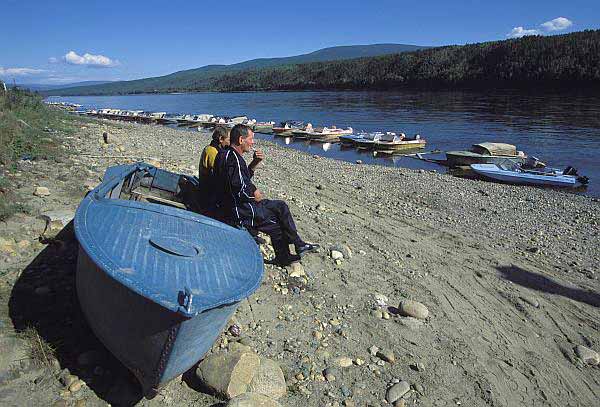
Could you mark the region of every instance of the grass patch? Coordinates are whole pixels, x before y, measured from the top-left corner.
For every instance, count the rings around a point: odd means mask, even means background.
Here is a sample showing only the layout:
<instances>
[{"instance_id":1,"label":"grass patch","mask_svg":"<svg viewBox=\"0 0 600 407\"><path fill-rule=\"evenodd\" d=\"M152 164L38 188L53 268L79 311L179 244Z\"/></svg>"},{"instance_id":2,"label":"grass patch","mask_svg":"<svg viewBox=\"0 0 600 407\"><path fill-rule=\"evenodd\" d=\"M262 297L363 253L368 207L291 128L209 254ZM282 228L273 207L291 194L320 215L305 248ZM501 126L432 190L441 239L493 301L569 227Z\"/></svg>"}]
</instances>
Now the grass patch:
<instances>
[{"instance_id":1,"label":"grass patch","mask_svg":"<svg viewBox=\"0 0 600 407\"><path fill-rule=\"evenodd\" d=\"M29 212L25 204L17 202L18 197L11 191L11 184L7 174L16 168L17 161L21 159L39 160L56 158L68 154L62 143L61 136L74 133L76 118L71 116L64 112L52 109L45 105L41 97L34 93L16 88L5 91L0 86L0 221L5 220L15 213L20 212Z\"/></svg>"},{"instance_id":2,"label":"grass patch","mask_svg":"<svg viewBox=\"0 0 600 407\"><path fill-rule=\"evenodd\" d=\"M27 349L27 355L37 367L52 367L52 362L56 357L55 353L56 349L42 338L34 327L31 326L19 333L19 337L25 341Z\"/></svg>"},{"instance_id":3,"label":"grass patch","mask_svg":"<svg viewBox=\"0 0 600 407\"><path fill-rule=\"evenodd\" d=\"M69 117L65 112L53 110L44 104L40 96L30 92L18 89L11 89L6 92L0 91L0 163L8 167L17 160L24 158L35 159L48 159L64 154L60 141L60 135L73 133L74 129L73 122L73 117Z\"/></svg>"}]
</instances>

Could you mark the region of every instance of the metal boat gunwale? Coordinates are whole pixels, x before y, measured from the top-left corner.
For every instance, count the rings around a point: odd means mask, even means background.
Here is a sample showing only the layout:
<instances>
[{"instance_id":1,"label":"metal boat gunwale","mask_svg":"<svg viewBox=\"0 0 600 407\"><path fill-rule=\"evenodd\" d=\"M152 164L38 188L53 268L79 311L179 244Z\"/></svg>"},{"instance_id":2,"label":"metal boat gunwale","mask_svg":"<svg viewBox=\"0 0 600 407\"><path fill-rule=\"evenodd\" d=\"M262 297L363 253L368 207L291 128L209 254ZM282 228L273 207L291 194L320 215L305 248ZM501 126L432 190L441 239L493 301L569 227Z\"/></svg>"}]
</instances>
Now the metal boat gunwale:
<instances>
[{"instance_id":1,"label":"metal boat gunwale","mask_svg":"<svg viewBox=\"0 0 600 407\"><path fill-rule=\"evenodd\" d=\"M136 171L156 168L149 165L137 163L127 167L109 180L99 185L85 197L76 212L74 224L75 233L79 243L86 253L108 276L122 284L136 293L163 307L186 317L191 318L208 309L237 302L246 297L246 293L255 291L260 285L262 278L257 279L252 285L244 287L230 296L204 306L198 306L197 301L191 313L177 303L176 299L168 298L162 293L150 290L131 279L124 273L117 272L121 267L107 256L101 248L94 244L94 240L87 229L86 224L81 222L85 219L84 215L92 204L118 206L154 212L216 227L242 233L242 231L212 219L181 209L148 202L141 203L135 201L105 198L105 195L112 189L117 186L122 179ZM262 260L260 265L257 257L255 266L262 267Z\"/></svg>"}]
</instances>

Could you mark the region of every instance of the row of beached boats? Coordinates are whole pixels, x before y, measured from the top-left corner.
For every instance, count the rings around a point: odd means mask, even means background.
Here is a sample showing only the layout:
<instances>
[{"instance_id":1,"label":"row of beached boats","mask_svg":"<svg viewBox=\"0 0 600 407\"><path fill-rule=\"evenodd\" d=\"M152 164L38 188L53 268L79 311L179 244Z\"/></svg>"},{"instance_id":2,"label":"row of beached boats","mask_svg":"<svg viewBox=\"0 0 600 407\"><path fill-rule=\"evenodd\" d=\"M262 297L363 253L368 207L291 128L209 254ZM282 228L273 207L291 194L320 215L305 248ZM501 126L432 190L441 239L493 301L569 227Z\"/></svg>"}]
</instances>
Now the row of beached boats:
<instances>
[{"instance_id":1,"label":"row of beached boats","mask_svg":"<svg viewBox=\"0 0 600 407\"><path fill-rule=\"evenodd\" d=\"M164 112L149 112L141 110L126 110L106 108L107 109L89 110L83 113L90 116L108 119L130 121L149 124L153 124L176 125L183 127L214 127L219 125L232 127L237 124L244 124L253 127L257 124L256 120L243 116L235 116L231 117L225 116L217 116L210 114L175 114Z\"/></svg>"}]
</instances>

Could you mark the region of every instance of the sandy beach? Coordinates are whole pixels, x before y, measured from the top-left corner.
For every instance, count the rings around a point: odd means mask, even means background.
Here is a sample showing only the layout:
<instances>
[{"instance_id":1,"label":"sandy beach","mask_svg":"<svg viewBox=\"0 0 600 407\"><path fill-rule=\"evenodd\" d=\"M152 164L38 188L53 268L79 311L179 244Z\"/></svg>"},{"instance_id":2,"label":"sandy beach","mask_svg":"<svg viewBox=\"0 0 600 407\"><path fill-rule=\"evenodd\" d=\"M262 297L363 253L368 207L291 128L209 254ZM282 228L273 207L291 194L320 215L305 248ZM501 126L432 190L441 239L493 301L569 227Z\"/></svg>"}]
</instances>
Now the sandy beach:
<instances>
[{"instance_id":1,"label":"sandy beach","mask_svg":"<svg viewBox=\"0 0 600 407\"><path fill-rule=\"evenodd\" d=\"M240 338L224 333L211 352L225 352L232 342L239 341L279 364L286 378L287 394L278 400L282 406L390 406L388 390L398 382L409 386L395 406L595 406L600 396L599 356L600 346L600 222L599 199L555 190L496 184L425 171L342 162L306 154L260 140L256 144L267 156L256 172L255 183L269 198L287 201L304 240L321 244L320 252L303 257L301 265L284 269L266 265L261 288L239 307L233 322L241 328ZM0 223L0 404L10 406L40 406L169 405L220 406L223 401L201 390L192 372L170 383L152 400L138 398L134 379L124 367L111 357L88 329L77 304L74 282L77 246L71 239L39 239L46 225L39 215L49 211L74 211L88 189L99 183L107 166L135 161L146 161L176 172L197 175L198 156L211 137L208 132L188 132L164 127L93 120L80 125L76 133L64 139L71 157L54 161L20 161L14 179L18 193L31 209ZM40 338L55 348L39 362L29 356L31 336L15 333L35 325ZM411 299L425 306L412 317L400 315L400 303ZM65 375L77 375L82 385L72 391L65 383ZM35 196L36 187L47 187L49 195ZM101 133L108 132L110 144L104 144Z\"/></svg>"}]
</instances>

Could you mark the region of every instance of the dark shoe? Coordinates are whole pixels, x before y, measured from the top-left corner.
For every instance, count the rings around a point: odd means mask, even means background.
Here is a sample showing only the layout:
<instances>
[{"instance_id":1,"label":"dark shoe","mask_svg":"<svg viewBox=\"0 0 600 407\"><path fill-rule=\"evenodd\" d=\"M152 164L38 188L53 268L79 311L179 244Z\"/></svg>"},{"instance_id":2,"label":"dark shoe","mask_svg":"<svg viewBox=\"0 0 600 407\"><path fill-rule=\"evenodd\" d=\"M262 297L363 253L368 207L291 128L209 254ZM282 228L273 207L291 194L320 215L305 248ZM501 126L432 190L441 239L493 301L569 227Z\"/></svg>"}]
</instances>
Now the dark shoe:
<instances>
[{"instance_id":1,"label":"dark shoe","mask_svg":"<svg viewBox=\"0 0 600 407\"><path fill-rule=\"evenodd\" d=\"M291 263L299 261L301 259L299 255L290 254L289 256L281 256L279 257L275 256L274 258L270 259L264 261L265 264L270 264L275 265L281 267L289 266Z\"/></svg>"},{"instance_id":2,"label":"dark shoe","mask_svg":"<svg viewBox=\"0 0 600 407\"><path fill-rule=\"evenodd\" d=\"M316 244L305 243L304 245L300 246L295 246L296 253L297 255L301 255L305 253L315 252L320 246Z\"/></svg>"}]
</instances>

